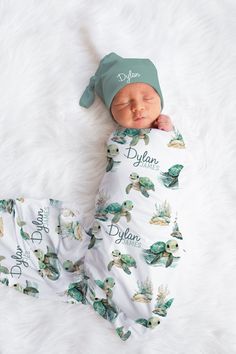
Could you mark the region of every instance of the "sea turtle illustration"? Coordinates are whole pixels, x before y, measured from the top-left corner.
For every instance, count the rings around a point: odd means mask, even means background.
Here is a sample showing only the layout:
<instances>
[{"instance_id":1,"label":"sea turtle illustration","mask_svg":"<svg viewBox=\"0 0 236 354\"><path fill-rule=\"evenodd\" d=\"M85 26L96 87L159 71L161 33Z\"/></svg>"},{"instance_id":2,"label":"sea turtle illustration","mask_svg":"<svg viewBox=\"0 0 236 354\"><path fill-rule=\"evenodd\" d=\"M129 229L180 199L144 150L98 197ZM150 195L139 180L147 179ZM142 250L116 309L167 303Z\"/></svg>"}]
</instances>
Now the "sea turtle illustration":
<instances>
[{"instance_id":1,"label":"sea turtle illustration","mask_svg":"<svg viewBox=\"0 0 236 354\"><path fill-rule=\"evenodd\" d=\"M173 188L173 187L177 188L178 186L178 178L180 173L184 166L180 164L175 164L169 168L167 172L161 172L161 176L158 178L161 180L165 187L169 188Z\"/></svg>"},{"instance_id":2,"label":"sea turtle illustration","mask_svg":"<svg viewBox=\"0 0 236 354\"><path fill-rule=\"evenodd\" d=\"M105 293L107 297L112 298L113 293L111 289L115 286L115 282L113 278L112 277L108 277L103 281L99 280L95 280L95 283L103 290L104 290Z\"/></svg>"},{"instance_id":3,"label":"sea turtle illustration","mask_svg":"<svg viewBox=\"0 0 236 354\"><path fill-rule=\"evenodd\" d=\"M133 172L130 174L130 178L131 182L126 188L126 193L128 194L133 187L136 190L141 192L145 197L149 197L148 190L152 190L155 191L155 188L153 182L147 177L141 177L135 172Z\"/></svg>"},{"instance_id":4,"label":"sea turtle illustration","mask_svg":"<svg viewBox=\"0 0 236 354\"><path fill-rule=\"evenodd\" d=\"M70 283L67 292L66 290L66 294L74 299L78 302L82 302L83 304L87 304L86 294L87 290L87 285L86 278L84 281L84 279L82 280L74 283Z\"/></svg>"},{"instance_id":5,"label":"sea turtle illustration","mask_svg":"<svg viewBox=\"0 0 236 354\"><path fill-rule=\"evenodd\" d=\"M10 214L12 213L14 205L14 200L12 199L6 199L8 200L3 199L5 200L0 200L0 211L7 212Z\"/></svg>"},{"instance_id":6,"label":"sea turtle illustration","mask_svg":"<svg viewBox=\"0 0 236 354\"><path fill-rule=\"evenodd\" d=\"M80 224L78 221L62 222L60 220L58 225L55 230L57 234L61 236L62 238L71 237L76 239L77 240L82 240L82 229Z\"/></svg>"},{"instance_id":7,"label":"sea turtle illustration","mask_svg":"<svg viewBox=\"0 0 236 354\"><path fill-rule=\"evenodd\" d=\"M125 273L130 274L131 274L131 272L129 268L132 267L137 268L136 262L134 258L128 254L120 254L122 253L118 250L113 250L112 252L113 260L109 262L108 267L109 272L113 266L115 266L123 269Z\"/></svg>"},{"instance_id":8,"label":"sea turtle illustration","mask_svg":"<svg viewBox=\"0 0 236 354\"><path fill-rule=\"evenodd\" d=\"M131 333L131 332L129 329L125 334L124 330L124 326L120 326L122 327L117 327L116 330L116 332L123 341L125 341L130 337Z\"/></svg>"},{"instance_id":9,"label":"sea turtle illustration","mask_svg":"<svg viewBox=\"0 0 236 354\"><path fill-rule=\"evenodd\" d=\"M122 203L123 204L116 203L112 203L110 204L99 212L99 214L96 214L95 217L96 218L100 220L104 221L108 220L107 214L113 214L114 216L112 219L113 224L114 223L116 223L120 220L121 216L125 216L128 223L131 219L131 214L129 211L133 208L133 204L132 201L128 200L127 200Z\"/></svg>"},{"instance_id":10,"label":"sea turtle illustration","mask_svg":"<svg viewBox=\"0 0 236 354\"><path fill-rule=\"evenodd\" d=\"M131 129L127 128L123 130L125 136L128 136L132 138L131 143L130 141L130 146L136 146L140 139L143 139L146 146L149 142L149 138L148 134L150 133L151 129L147 128L148 129Z\"/></svg>"},{"instance_id":11,"label":"sea turtle illustration","mask_svg":"<svg viewBox=\"0 0 236 354\"><path fill-rule=\"evenodd\" d=\"M115 144L111 144L107 146L107 161L106 172L107 172L111 171L114 166L118 164L120 164L121 161L115 161L114 159L119 153L119 149L117 145Z\"/></svg>"},{"instance_id":12,"label":"sea turtle illustration","mask_svg":"<svg viewBox=\"0 0 236 354\"><path fill-rule=\"evenodd\" d=\"M18 283L13 284L13 287L17 290L25 294L32 296L37 297L39 293L37 284L35 283L31 283L30 281L26 280L26 287L23 286Z\"/></svg>"},{"instance_id":13,"label":"sea turtle illustration","mask_svg":"<svg viewBox=\"0 0 236 354\"><path fill-rule=\"evenodd\" d=\"M34 254L35 254L38 260L39 264L39 274L42 276L46 276L51 280L56 280L59 278L60 274L58 267L58 259L57 254L52 251L50 251L48 245L47 247L47 253L43 254L45 253L40 249L38 249L34 250Z\"/></svg>"},{"instance_id":14,"label":"sea turtle illustration","mask_svg":"<svg viewBox=\"0 0 236 354\"><path fill-rule=\"evenodd\" d=\"M136 320L135 322L140 324L148 328L152 329L156 327L156 326L160 324L160 319L157 317L150 317L149 319L145 319L141 318Z\"/></svg>"},{"instance_id":15,"label":"sea turtle illustration","mask_svg":"<svg viewBox=\"0 0 236 354\"><path fill-rule=\"evenodd\" d=\"M109 304L108 299L100 298L95 297L93 304L93 307L95 311L105 319L106 319L112 322L117 316L118 314L118 312L114 305Z\"/></svg>"},{"instance_id":16,"label":"sea turtle illustration","mask_svg":"<svg viewBox=\"0 0 236 354\"><path fill-rule=\"evenodd\" d=\"M96 238L96 235L100 233L101 229L101 224L100 226L99 222L95 221L93 224L93 226L87 231L86 232L91 238L90 242L88 246L88 249L90 249L94 246L96 241L104 240L101 238Z\"/></svg>"},{"instance_id":17,"label":"sea turtle illustration","mask_svg":"<svg viewBox=\"0 0 236 354\"><path fill-rule=\"evenodd\" d=\"M2 278L4 279L0 279L0 282L5 285L8 286L9 286L9 280L6 278Z\"/></svg>"},{"instance_id":18,"label":"sea turtle illustration","mask_svg":"<svg viewBox=\"0 0 236 354\"><path fill-rule=\"evenodd\" d=\"M155 265L159 263L162 257L166 258L165 267L169 267L173 262L174 259L178 259L181 257L174 257L173 254L178 251L179 247L177 241L175 240L168 240L166 243L162 241L159 241L151 245L149 249L144 249L143 251L145 260L147 264L151 265Z\"/></svg>"},{"instance_id":19,"label":"sea turtle illustration","mask_svg":"<svg viewBox=\"0 0 236 354\"><path fill-rule=\"evenodd\" d=\"M1 261L5 259L5 257L4 256L0 256L0 275L1 273L5 274L9 274L9 271L7 267L1 265Z\"/></svg>"},{"instance_id":20,"label":"sea turtle illustration","mask_svg":"<svg viewBox=\"0 0 236 354\"><path fill-rule=\"evenodd\" d=\"M158 315L164 317L167 315L167 310L171 305L174 299L172 299L174 298L170 299L166 302L164 304L156 305L155 309L152 311L153 313Z\"/></svg>"},{"instance_id":21,"label":"sea turtle illustration","mask_svg":"<svg viewBox=\"0 0 236 354\"><path fill-rule=\"evenodd\" d=\"M72 273L73 272L77 272L77 273L81 272L81 267L83 264L83 260L81 259L79 260L74 263L70 260L67 260L63 262L63 268L67 271Z\"/></svg>"}]
</instances>

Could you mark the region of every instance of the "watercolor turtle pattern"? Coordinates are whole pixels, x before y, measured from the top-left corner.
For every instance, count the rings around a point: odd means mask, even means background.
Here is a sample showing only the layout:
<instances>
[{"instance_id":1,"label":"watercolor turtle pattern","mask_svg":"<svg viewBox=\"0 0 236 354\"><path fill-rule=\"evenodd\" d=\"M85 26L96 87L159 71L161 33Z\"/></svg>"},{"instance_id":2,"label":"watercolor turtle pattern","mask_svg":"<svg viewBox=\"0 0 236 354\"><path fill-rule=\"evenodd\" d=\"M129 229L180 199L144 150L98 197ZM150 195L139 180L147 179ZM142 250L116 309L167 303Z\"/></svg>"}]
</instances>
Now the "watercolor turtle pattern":
<instances>
[{"instance_id":1,"label":"watercolor turtle pattern","mask_svg":"<svg viewBox=\"0 0 236 354\"><path fill-rule=\"evenodd\" d=\"M177 252L180 249L176 240L168 240L166 243L162 241L159 241L151 245L149 249L144 249L143 252L144 258L147 264L152 265L162 265L164 261L165 268L171 266L174 260L176 261L181 257L175 257L173 254Z\"/></svg>"},{"instance_id":2,"label":"watercolor turtle pattern","mask_svg":"<svg viewBox=\"0 0 236 354\"><path fill-rule=\"evenodd\" d=\"M70 260L67 260L63 262L63 267L67 272L74 273L74 272L79 273L81 272L81 269L83 264L83 260L79 260L74 263Z\"/></svg>"},{"instance_id":3,"label":"watercolor turtle pattern","mask_svg":"<svg viewBox=\"0 0 236 354\"><path fill-rule=\"evenodd\" d=\"M126 142L126 138L127 136L131 138L130 145L131 146L135 146L142 138L144 141L145 145L148 145L149 141L149 137L148 134L150 133L151 129L147 128L148 129L139 129L125 128L127 129L117 130L113 133L113 136L111 140L121 144L125 144Z\"/></svg>"},{"instance_id":4,"label":"watercolor turtle pattern","mask_svg":"<svg viewBox=\"0 0 236 354\"><path fill-rule=\"evenodd\" d=\"M131 219L131 215L130 210L132 210L133 206L133 205L132 201L128 200L127 200L122 203L123 204L117 203L112 203L103 209L101 209L99 213L95 214L95 218L103 221L107 221L108 219L107 214L111 214L114 215L111 222L116 223L120 220L121 216L125 216L128 223Z\"/></svg>"},{"instance_id":5,"label":"watercolor turtle pattern","mask_svg":"<svg viewBox=\"0 0 236 354\"><path fill-rule=\"evenodd\" d=\"M170 188L177 188L178 186L178 178L180 173L184 166L180 164L175 164L169 168L167 172L160 172L160 176L159 178L165 187Z\"/></svg>"},{"instance_id":6,"label":"watercolor turtle pattern","mask_svg":"<svg viewBox=\"0 0 236 354\"><path fill-rule=\"evenodd\" d=\"M88 249L90 249L94 246L97 241L100 241L104 239L100 238L95 237L100 233L101 229L101 226L98 221L96 221L92 224L94 225L87 231L86 232L87 235L90 236L91 239L89 245L88 244Z\"/></svg>"},{"instance_id":7,"label":"watercolor turtle pattern","mask_svg":"<svg viewBox=\"0 0 236 354\"><path fill-rule=\"evenodd\" d=\"M18 283L13 284L13 287L17 290L24 294L29 295L34 297L38 297L39 293L38 286L36 283L26 280L26 286L24 287L22 286Z\"/></svg>"},{"instance_id":8,"label":"watercolor turtle pattern","mask_svg":"<svg viewBox=\"0 0 236 354\"><path fill-rule=\"evenodd\" d=\"M130 337L131 333L131 331L129 330L126 332L124 332L124 326L120 326L122 327L117 327L116 330L116 332L120 338L124 341L125 341Z\"/></svg>"},{"instance_id":9,"label":"watercolor turtle pattern","mask_svg":"<svg viewBox=\"0 0 236 354\"><path fill-rule=\"evenodd\" d=\"M115 144L111 144L107 146L107 161L106 172L108 172L112 170L115 165L117 165L121 163L121 161L115 161L114 158L118 156L119 152L119 149L117 145Z\"/></svg>"},{"instance_id":10,"label":"watercolor turtle pattern","mask_svg":"<svg viewBox=\"0 0 236 354\"><path fill-rule=\"evenodd\" d=\"M9 272L8 268L2 265L1 266L1 262L6 258L4 256L0 256L0 275L1 273L5 274L9 274Z\"/></svg>"},{"instance_id":11,"label":"watercolor turtle pattern","mask_svg":"<svg viewBox=\"0 0 236 354\"><path fill-rule=\"evenodd\" d=\"M52 251L50 251L48 245L47 248L47 253L44 253L41 249L37 249L33 251L38 260L39 266L39 274L44 277L45 276L49 279L54 281L58 279L60 275L60 273L58 267L58 258L56 253Z\"/></svg>"},{"instance_id":12,"label":"watercolor turtle pattern","mask_svg":"<svg viewBox=\"0 0 236 354\"><path fill-rule=\"evenodd\" d=\"M10 214L12 213L14 206L14 200L12 199L9 199L5 200L0 200L0 211L3 212L8 212Z\"/></svg>"},{"instance_id":13,"label":"watercolor turtle pattern","mask_svg":"<svg viewBox=\"0 0 236 354\"><path fill-rule=\"evenodd\" d=\"M145 319L141 318L136 320L135 322L144 326L147 328L153 329L154 328L158 325L160 324L160 319L157 317L150 317L149 319Z\"/></svg>"},{"instance_id":14,"label":"watercolor turtle pattern","mask_svg":"<svg viewBox=\"0 0 236 354\"><path fill-rule=\"evenodd\" d=\"M108 299L103 298L99 298L95 297L93 304L93 307L96 312L105 319L106 319L112 322L117 316L118 314L118 312L114 305L109 304Z\"/></svg>"},{"instance_id":15,"label":"watercolor turtle pattern","mask_svg":"<svg viewBox=\"0 0 236 354\"><path fill-rule=\"evenodd\" d=\"M141 192L145 197L149 197L148 190L152 190L155 191L155 188L153 182L147 177L140 177L136 172L132 172L130 175L130 178L131 182L126 188L126 193L128 194L132 188L136 190Z\"/></svg>"},{"instance_id":16,"label":"watercolor turtle pattern","mask_svg":"<svg viewBox=\"0 0 236 354\"><path fill-rule=\"evenodd\" d=\"M66 294L74 299L78 302L80 302L83 304L87 304L87 300L85 295L87 291L87 285L86 278L84 281L84 279L78 282L70 283L67 292L66 290Z\"/></svg>"},{"instance_id":17,"label":"watercolor turtle pattern","mask_svg":"<svg viewBox=\"0 0 236 354\"><path fill-rule=\"evenodd\" d=\"M120 254L122 253L118 250L113 250L115 251L112 251L113 260L109 262L108 267L109 272L113 266L123 269L123 271L127 274L131 274L131 272L129 268L132 267L137 268L136 262L134 258L131 255L127 254Z\"/></svg>"},{"instance_id":18,"label":"watercolor turtle pattern","mask_svg":"<svg viewBox=\"0 0 236 354\"><path fill-rule=\"evenodd\" d=\"M112 298L113 294L112 289L115 285L115 282L113 278L112 277L108 277L103 281L99 280L95 280L95 282L105 293L107 297Z\"/></svg>"}]
</instances>

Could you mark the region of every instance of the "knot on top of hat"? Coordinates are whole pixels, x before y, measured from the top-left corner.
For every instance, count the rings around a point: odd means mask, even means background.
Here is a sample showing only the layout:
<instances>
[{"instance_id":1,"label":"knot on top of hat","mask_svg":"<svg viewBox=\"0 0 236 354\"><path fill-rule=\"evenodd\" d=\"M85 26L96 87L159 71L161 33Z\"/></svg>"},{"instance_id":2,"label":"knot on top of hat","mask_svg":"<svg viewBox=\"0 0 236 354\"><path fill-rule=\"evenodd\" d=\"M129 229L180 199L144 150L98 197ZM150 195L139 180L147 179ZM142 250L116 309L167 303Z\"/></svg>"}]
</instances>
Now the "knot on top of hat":
<instances>
[{"instance_id":1,"label":"knot on top of hat","mask_svg":"<svg viewBox=\"0 0 236 354\"><path fill-rule=\"evenodd\" d=\"M95 75L90 78L89 84L86 88L81 97L79 102L80 106L82 106L86 108L90 107L93 103L95 99L95 91L94 93L95 87Z\"/></svg>"}]
</instances>

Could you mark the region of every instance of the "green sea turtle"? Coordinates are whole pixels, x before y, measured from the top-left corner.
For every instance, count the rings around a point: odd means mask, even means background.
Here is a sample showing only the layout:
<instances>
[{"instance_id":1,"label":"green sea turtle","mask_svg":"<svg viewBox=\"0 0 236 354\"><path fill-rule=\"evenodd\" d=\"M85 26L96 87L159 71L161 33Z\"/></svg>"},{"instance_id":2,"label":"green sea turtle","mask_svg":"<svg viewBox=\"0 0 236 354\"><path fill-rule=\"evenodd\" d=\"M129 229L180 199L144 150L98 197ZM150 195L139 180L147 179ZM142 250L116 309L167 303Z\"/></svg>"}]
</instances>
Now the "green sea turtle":
<instances>
[{"instance_id":1,"label":"green sea turtle","mask_svg":"<svg viewBox=\"0 0 236 354\"><path fill-rule=\"evenodd\" d=\"M111 144L107 146L107 161L106 172L107 172L111 171L113 167L121 162L122 161L115 161L114 159L119 153L119 149L117 145L115 144Z\"/></svg>"},{"instance_id":2,"label":"green sea turtle","mask_svg":"<svg viewBox=\"0 0 236 354\"><path fill-rule=\"evenodd\" d=\"M161 172L160 180L161 180L165 187L169 188L173 188L173 187L177 188L178 186L178 178L180 173L184 166L180 164L175 164L169 168L167 172Z\"/></svg>"},{"instance_id":3,"label":"green sea turtle","mask_svg":"<svg viewBox=\"0 0 236 354\"><path fill-rule=\"evenodd\" d=\"M126 193L128 194L133 187L136 190L141 192L145 197L149 197L148 190L152 190L155 191L155 188L153 182L147 177L141 177L135 172L133 172L130 174L130 178L131 182L126 188Z\"/></svg>"},{"instance_id":4,"label":"green sea turtle","mask_svg":"<svg viewBox=\"0 0 236 354\"><path fill-rule=\"evenodd\" d=\"M14 200L12 199L6 199L8 200L3 199L5 200L0 200L0 211L7 212L11 214L13 210L14 204Z\"/></svg>"},{"instance_id":5,"label":"green sea turtle","mask_svg":"<svg viewBox=\"0 0 236 354\"><path fill-rule=\"evenodd\" d=\"M166 258L165 267L169 267L173 262L174 259L178 259L180 257L174 257L173 254L178 251L179 248L176 240L168 240L166 243L162 241L159 241L150 246L150 248L145 250L145 248L143 251L145 260L147 264L152 265L160 264L160 261L162 257Z\"/></svg>"},{"instance_id":6,"label":"green sea turtle","mask_svg":"<svg viewBox=\"0 0 236 354\"><path fill-rule=\"evenodd\" d=\"M9 280L6 278L2 278L4 279L0 279L0 282L5 285L8 286L9 284Z\"/></svg>"},{"instance_id":7,"label":"green sea turtle","mask_svg":"<svg viewBox=\"0 0 236 354\"><path fill-rule=\"evenodd\" d=\"M107 296L107 297L111 298L113 294L113 293L111 289L115 286L115 282L113 278L112 277L108 277L103 281L99 280L95 280L95 282L103 291L104 289L104 291Z\"/></svg>"},{"instance_id":8,"label":"green sea turtle","mask_svg":"<svg viewBox=\"0 0 236 354\"><path fill-rule=\"evenodd\" d=\"M42 276L46 276L51 280L56 280L59 278L60 274L58 267L58 258L56 253L52 251L50 251L48 245L47 247L47 253L43 254L45 253L40 249L38 249L34 250L34 254L35 254L38 260L39 264L39 274Z\"/></svg>"},{"instance_id":9,"label":"green sea turtle","mask_svg":"<svg viewBox=\"0 0 236 354\"><path fill-rule=\"evenodd\" d=\"M95 221L93 224L93 225L87 232L86 230L87 236L88 234L91 238L90 242L88 246L88 249L90 249L94 246L96 241L104 240L101 238L96 238L96 234L97 235L100 233L101 229L101 224L100 226L99 222Z\"/></svg>"},{"instance_id":10,"label":"green sea turtle","mask_svg":"<svg viewBox=\"0 0 236 354\"><path fill-rule=\"evenodd\" d=\"M26 280L26 287L24 287L18 283L13 284L13 287L17 290L23 293L24 294L31 295L29 296L37 297L39 293L37 284L35 283L31 283L31 282Z\"/></svg>"},{"instance_id":11,"label":"green sea turtle","mask_svg":"<svg viewBox=\"0 0 236 354\"><path fill-rule=\"evenodd\" d=\"M115 216L112 218L112 222L114 223L116 223L120 220L121 216L125 216L128 223L131 219L131 214L129 211L133 208L133 204L132 201L128 200L127 200L122 203L123 204L116 203L112 203L110 204L95 215L95 218L103 221L107 221L108 219L107 214L112 214Z\"/></svg>"},{"instance_id":12,"label":"green sea turtle","mask_svg":"<svg viewBox=\"0 0 236 354\"><path fill-rule=\"evenodd\" d=\"M131 272L129 268L132 267L137 268L136 262L134 258L128 254L120 254L122 253L118 250L113 250L112 252L113 260L109 262L108 267L109 272L113 266L115 266L123 269L125 273L130 274L131 274Z\"/></svg>"},{"instance_id":13,"label":"green sea turtle","mask_svg":"<svg viewBox=\"0 0 236 354\"><path fill-rule=\"evenodd\" d=\"M135 322L140 324L148 328L152 329L156 327L156 326L160 324L160 319L157 317L150 317L149 319L145 319L141 318L142 319L137 319Z\"/></svg>"},{"instance_id":14,"label":"green sea turtle","mask_svg":"<svg viewBox=\"0 0 236 354\"><path fill-rule=\"evenodd\" d=\"M149 138L148 134L150 133L151 129L147 128L148 129L131 129L127 128L123 130L125 136L128 136L132 138L130 144L130 146L136 146L140 139L143 139L146 146L149 142Z\"/></svg>"},{"instance_id":15,"label":"green sea turtle","mask_svg":"<svg viewBox=\"0 0 236 354\"><path fill-rule=\"evenodd\" d=\"M131 333L131 332L129 329L125 334L124 330L124 326L120 327L118 327L116 328L116 332L123 341L125 341L130 337Z\"/></svg>"},{"instance_id":16,"label":"green sea turtle","mask_svg":"<svg viewBox=\"0 0 236 354\"><path fill-rule=\"evenodd\" d=\"M7 267L3 266L0 264L0 275L1 273L5 274L9 274L9 271ZM0 262L6 258L4 256L0 256Z\"/></svg>"},{"instance_id":17,"label":"green sea turtle","mask_svg":"<svg viewBox=\"0 0 236 354\"><path fill-rule=\"evenodd\" d=\"M88 303L87 302L86 295L85 297L87 290L87 283L85 280L81 280L81 281L73 283L70 283L67 292L66 290L66 294L74 299L78 302L82 302L84 304Z\"/></svg>"},{"instance_id":18,"label":"green sea turtle","mask_svg":"<svg viewBox=\"0 0 236 354\"><path fill-rule=\"evenodd\" d=\"M70 260L67 260L63 262L63 268L67 271L72 273L73 272L81 272L81 265L83 265L83 260L81 259L79 260L74 263Z\"/></svg>"},{"instance_id":19,"label":"green sea turtle","mask_svg":"<svg viewBox=\"0 0 236 354\"><path fill-rule=\"evenodd\" d=\"M118 312L116 308L110 304L109 305L108 299L100 298L102 299L95 297L93 304L93 307L95 311L105 319L106 319L112 322L117 316L118 314Z\"/></svg>"}]
</instances>

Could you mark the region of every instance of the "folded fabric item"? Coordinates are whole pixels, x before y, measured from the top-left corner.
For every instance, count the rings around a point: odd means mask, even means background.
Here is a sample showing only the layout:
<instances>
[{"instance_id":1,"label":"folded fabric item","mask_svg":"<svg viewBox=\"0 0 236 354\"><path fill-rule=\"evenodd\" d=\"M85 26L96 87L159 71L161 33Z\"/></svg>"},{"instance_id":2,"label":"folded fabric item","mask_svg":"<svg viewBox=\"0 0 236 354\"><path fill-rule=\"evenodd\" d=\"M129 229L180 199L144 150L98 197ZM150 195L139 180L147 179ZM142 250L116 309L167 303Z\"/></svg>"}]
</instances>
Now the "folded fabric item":
<instances>
[{"instance_id":1,"label":"folded fabric item","mask_svg":"<svg viewBox=\"0 0 236 354\"><path fill-rule=\"evenodd\" d=\"M80 215L76 203L66 203L61 201L50 199L40 199L18 198L16 199L0 200L0 282L14 288L22 293L45 299L50 299L63 301L73 303L87 303L85 296L86 290L85 278L83 268L83 261L88 245L89 240L84 232L80 222Z\"/></svg>"},{"instance_id":2,"label":"folded fabric item","mask_svg":"<svg viewBox=\"0 0 236 354\"><path fill-rule=\"evenodd\" d=\"M125 340L132 336L137 337L158 326L167 315L175 296L176 278L176 267L184 254L184 237L181 232L183 221L181 217L181 190L186 183L186 156L185 143L181 134L177 129L170 132L153 129L133 129L119 128L109 136L107 144L107 162L106 171L100 185L96 200L96 206L95 219L87 231L92 241L85 256L84 268L88 278L87 299L97 313L112 323L121 339Z\"/></svg>"}]
</instances>

